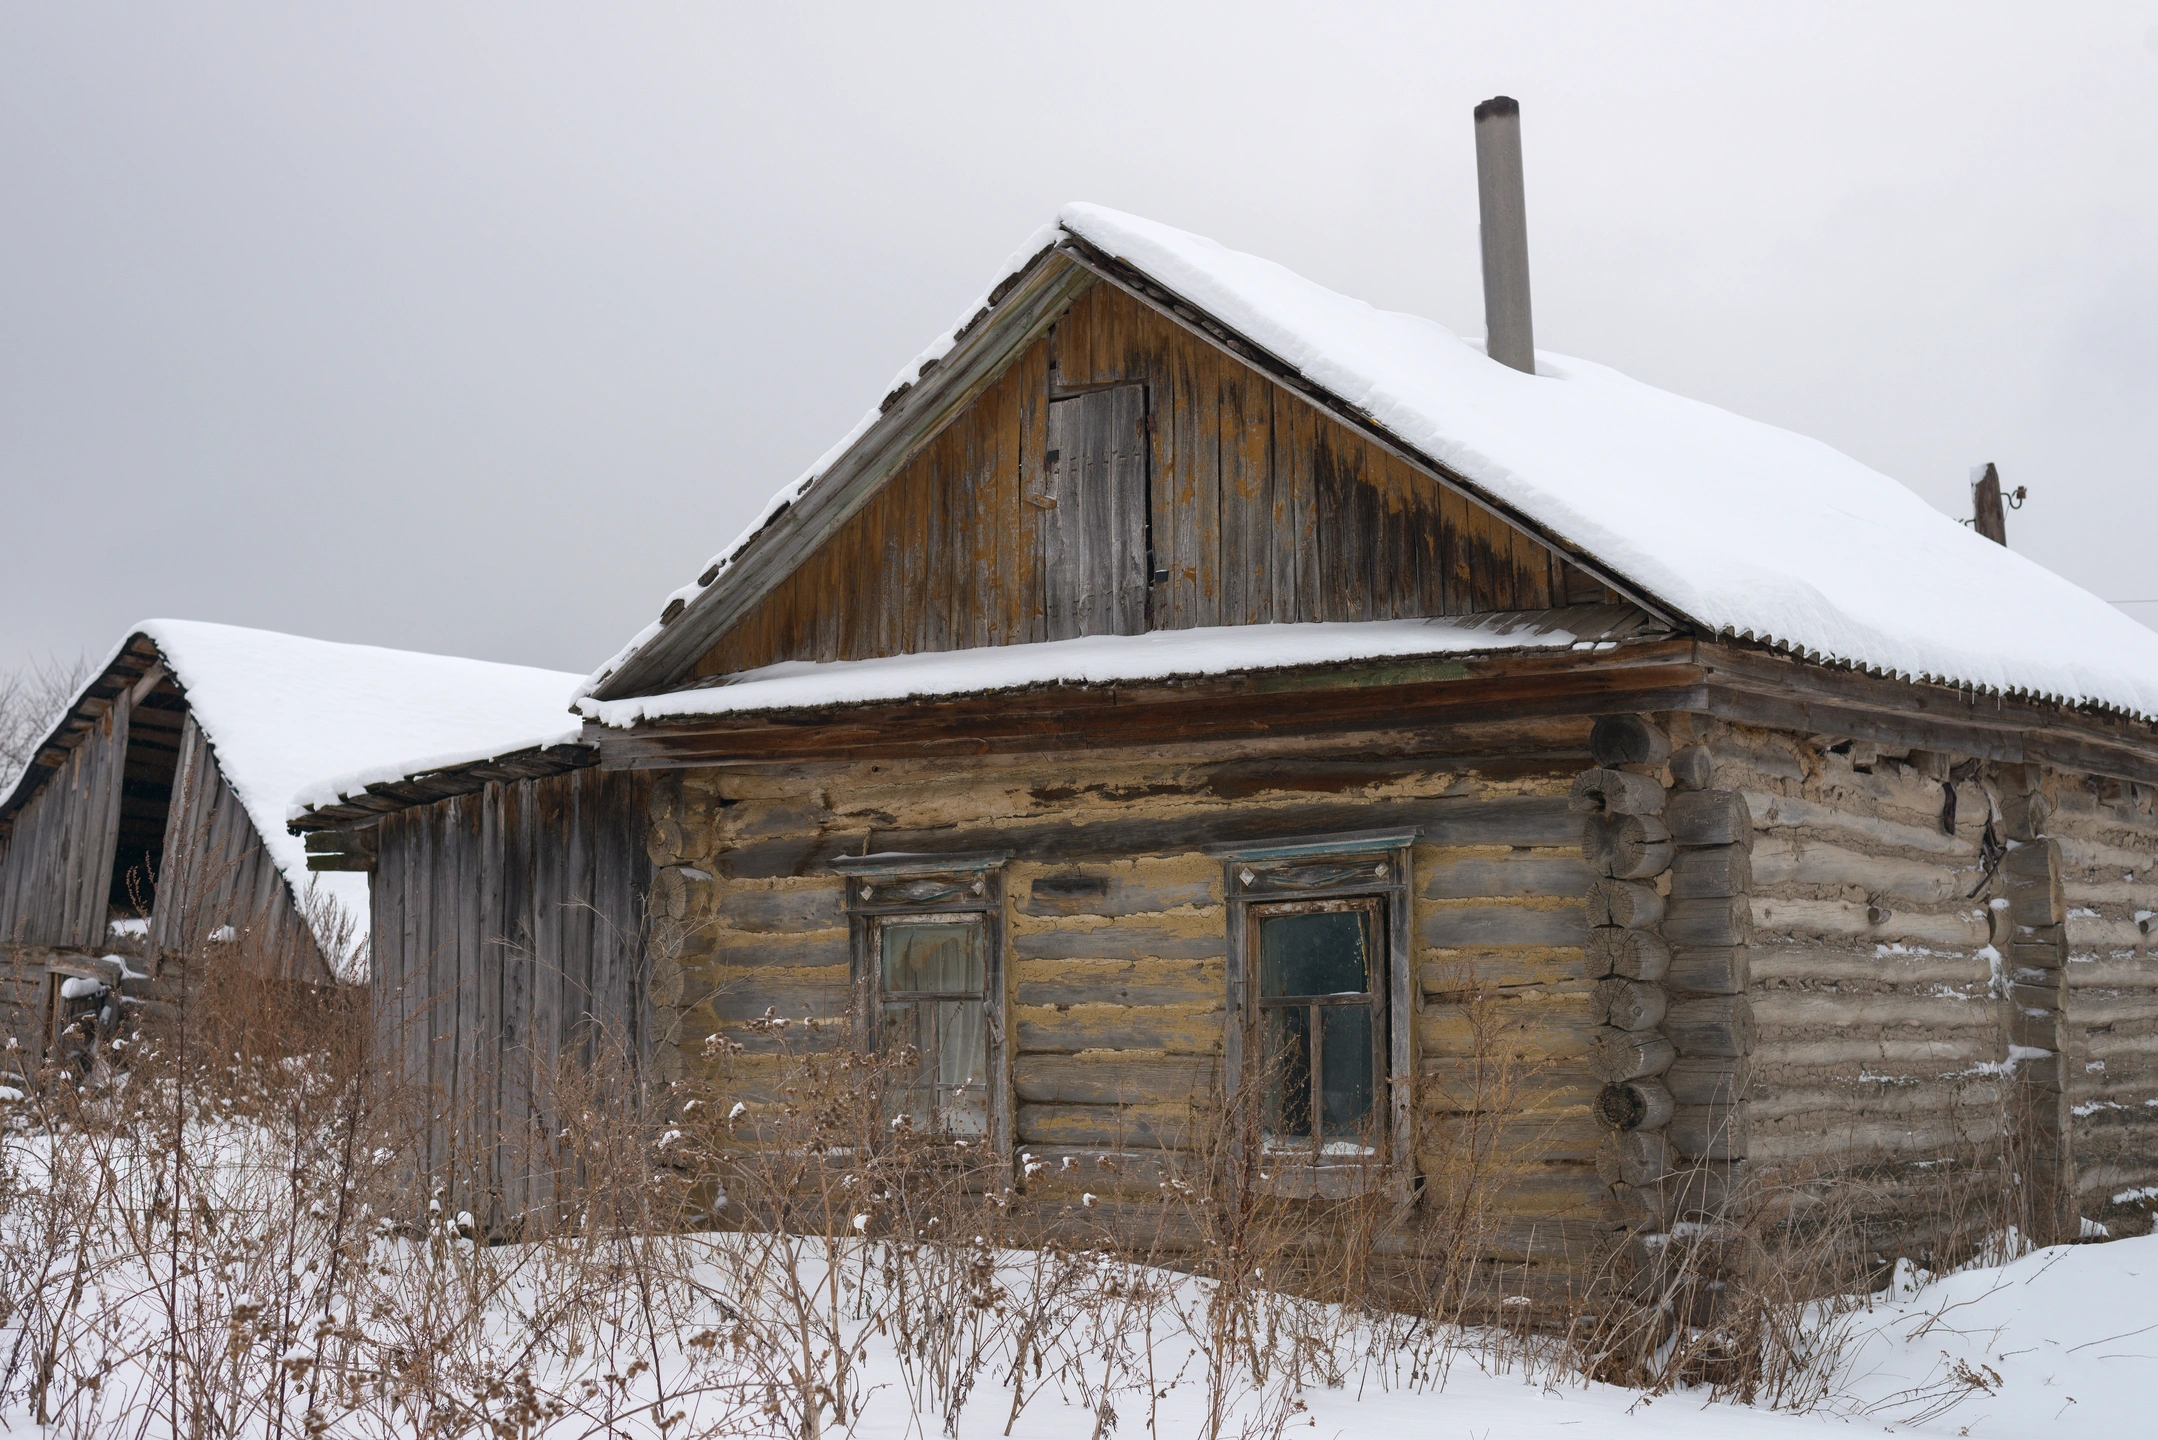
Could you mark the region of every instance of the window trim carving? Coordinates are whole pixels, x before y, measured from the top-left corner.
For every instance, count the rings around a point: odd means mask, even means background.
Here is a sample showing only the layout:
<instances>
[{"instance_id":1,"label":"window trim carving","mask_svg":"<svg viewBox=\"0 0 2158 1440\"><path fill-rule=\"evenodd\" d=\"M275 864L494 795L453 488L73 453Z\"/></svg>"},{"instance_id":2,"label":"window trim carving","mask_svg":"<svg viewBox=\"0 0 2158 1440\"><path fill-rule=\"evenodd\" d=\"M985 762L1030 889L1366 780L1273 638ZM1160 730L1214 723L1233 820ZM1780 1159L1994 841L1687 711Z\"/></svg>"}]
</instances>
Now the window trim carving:
<instances>
[{"instance_id":1,"label":"window trim carving","mask_svg":"<svg viewBox=\"0 0 2158 1440\"><path fill-rule=\"evenodd\" d=\"M1411 828L1289 838L1210 848L1208 853L1223 860L1229 960L1224 1080L1232 1098L1245 1081L1247 1046L1254 1041L1261 1007L1255 1003L1256 928L1252 923L1253 907L1354 898L1377 898L1385 923L1384 980L1372 988L1383 1015L1386 1120L1381 1132L1387 1149L1375 1166L1363 1161L1336 1166L1275 1153L1268 1158L1276 1193L1338 1196L1356 1193L1377 1176L1404 1202L1415 1193L1414 1085L1416 1070L1415 1020L1422 1001L1414 973L1412 850L1421 831Z\"/></svg>"},{"instance_id":2,"label":"window trim carving","mask_svg":"<svg viewBox=\"0 0 2158 1440\"><path fill-rule=\"evenodd\" d=\"M866 1052L877 1049L882 970L878 942L880 926L889 920L980 915L984 928L984 1025L988 1095L988 1141L995 1155L1009 1162L1013 1140L1004 905L1004 869L1011 851L946 856L894 854L836 858L831 866L841 877L850 932L850 1013L856 1038Z\"/></svg>"}]
</instances>

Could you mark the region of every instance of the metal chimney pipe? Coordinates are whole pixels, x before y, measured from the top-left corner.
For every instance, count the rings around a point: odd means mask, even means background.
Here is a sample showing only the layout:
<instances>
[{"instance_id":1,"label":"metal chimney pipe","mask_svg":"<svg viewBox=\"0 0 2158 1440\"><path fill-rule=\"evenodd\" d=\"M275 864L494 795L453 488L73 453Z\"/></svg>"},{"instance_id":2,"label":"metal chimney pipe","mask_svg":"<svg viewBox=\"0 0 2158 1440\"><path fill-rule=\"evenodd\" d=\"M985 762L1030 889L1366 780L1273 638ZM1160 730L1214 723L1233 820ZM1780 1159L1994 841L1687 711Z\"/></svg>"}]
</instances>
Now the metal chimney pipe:
<instances>
[{"instance_id":1,"label":"metal chimney pipe","mask_svg":"<svg viewBox=\"0 0 2158 1440\"><path fill-rule=\"evenodd\" d=\"M1483 282L1488 356L1530 375L1535 371L1525 213L1525 202L1518 102L1504 95L1481 102L1474 110L1479 189Z\"/></svg>"}]
</instances>

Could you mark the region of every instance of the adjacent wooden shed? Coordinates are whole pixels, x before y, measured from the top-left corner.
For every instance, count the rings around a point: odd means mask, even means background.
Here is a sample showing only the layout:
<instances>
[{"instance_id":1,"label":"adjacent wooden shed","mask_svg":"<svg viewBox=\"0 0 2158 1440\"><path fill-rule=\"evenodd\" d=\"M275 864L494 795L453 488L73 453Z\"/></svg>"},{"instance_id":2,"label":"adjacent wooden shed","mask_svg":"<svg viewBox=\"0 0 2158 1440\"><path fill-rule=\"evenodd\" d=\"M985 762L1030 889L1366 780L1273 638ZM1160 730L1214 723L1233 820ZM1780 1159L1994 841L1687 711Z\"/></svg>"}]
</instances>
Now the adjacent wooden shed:
<instances>
[{"instance_id":1,"label":"adjacent wooden shed","mask_svg":"<svg viewBox=\"0 0 2158 1440\"><path fill-rule=\"evenodd\" d=\"M1484 1112L1495 1059L1526 1084L1504 1120L1508 1182L1495 1254L1557 1283L1618 1237L1662 1234L1751 1175L1797 1183L1865 1174L1867 1219L1886 1254L1922 1250L1942 1167L2012 1164L2033 1182L2044 1229L2072 1235L2083 1218L2137 1229L2158 1174L2158 968L2145 935L2158 890L2158 637L1827 448L1552 354L1520 374L1423 320L1373 311L1258 259L1115 212L1077 205L899 383L835 457L792 485L587 686L585 746L559 775L520 775L534 755L474 759L463 796L354 785L298 817L357 855L377 833L376 916L401 915L409 956L443 954L452 926L532 936L536 969L396 969L402 1005L458 999L519 1045L526 990L551 965L600 974L581 941L543 939L543 915L588 894L576 866L450 862L422 837L463 833L457 854L502 853L534 813L559 846L635 831L642 854L617 903L645 893L637 974L608 998L655 1076L680 1076L767 1010L854 1019L861 1044L921 1041L920 1116L1050 1162L1036 1190L1145 1184L1226 1091L1262 1085L1277 1185L1319 1196L1379 1183L1414 1203ZM479 1055L437 1045L435 1081L508 1097ZM602 798L577 822L557 793L575 780Z\"/></svg>"},{"instance_id":2,"label":"adjacent wooden shed","mask_svg":"<svg viewBox=\"0 0 2158 1440\"><path fill-rule=\"evenodd\" d=\"M76 697L0 805L0 964L7 976L5 1020L21 1064L32 1067L75 1008L60 993L69 978L149 989L165 962L235 953L300 983L321 984L365 974L367 937L366 881L360 876L309 877L301 844L284 829L290 798L306 781L358 771L385 759L560 730L573 675L334 643L226 626L158 619L138 626Z\"/></svg>"}]
</instances>

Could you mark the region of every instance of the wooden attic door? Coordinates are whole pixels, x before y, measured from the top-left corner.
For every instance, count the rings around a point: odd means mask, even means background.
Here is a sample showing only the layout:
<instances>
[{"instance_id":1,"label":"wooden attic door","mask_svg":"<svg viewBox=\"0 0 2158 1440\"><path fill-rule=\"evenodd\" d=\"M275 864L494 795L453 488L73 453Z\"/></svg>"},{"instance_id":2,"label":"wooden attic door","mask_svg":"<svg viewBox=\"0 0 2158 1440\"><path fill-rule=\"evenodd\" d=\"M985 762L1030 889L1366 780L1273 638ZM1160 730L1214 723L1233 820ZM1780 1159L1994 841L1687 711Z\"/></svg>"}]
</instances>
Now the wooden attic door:
<instances>
[{"instance_id":1,"label":"wooden attic door","mask_svg":"<svg viewBox=\"0 0 2158 1440\"><path fill-rule=\"evenodd\" d=\"M1149 452L1146 387L1122 385L1054 400L1049 405L1048 439L1041 491L1027 500L1035 512L1043 574L1046 640L1059 640L1097 634L1143 634L1149 627Z\"/></svg>"}]
</instances>

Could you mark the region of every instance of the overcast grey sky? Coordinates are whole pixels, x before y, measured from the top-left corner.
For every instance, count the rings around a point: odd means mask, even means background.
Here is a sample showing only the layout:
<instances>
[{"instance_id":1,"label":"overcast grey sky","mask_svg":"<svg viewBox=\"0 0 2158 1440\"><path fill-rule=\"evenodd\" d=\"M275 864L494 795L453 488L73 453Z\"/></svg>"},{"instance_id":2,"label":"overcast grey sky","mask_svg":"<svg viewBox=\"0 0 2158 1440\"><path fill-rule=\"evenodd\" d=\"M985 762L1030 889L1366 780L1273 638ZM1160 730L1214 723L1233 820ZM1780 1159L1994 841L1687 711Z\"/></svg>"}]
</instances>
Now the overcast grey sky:
<instances>
[{"instance_id":1,"label":"overcast grey sky","mask_svg":"<svg viewBox=\"0 0 2158 1440\"><path fill-rule=\"evenodd\" d=\"M860 413L1062 201L1087 198L1201 232L1369 300L1481 333L1470 108L1499 91L1522 101L1538 343L1831 442L1962 516L1971 464L1992 459L2033 497L2009 522L2013 545L2112 600L2158 598L2158 4L1994 5L1119 5L100 5L0 7L0 663L107 648L140 616L181 616L581 670L595 667Z\"/></svg>"}]
</instances>

